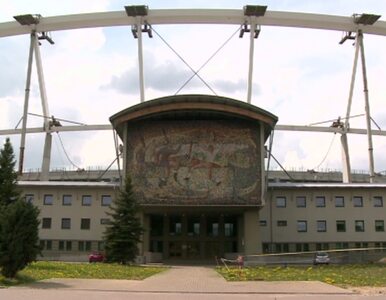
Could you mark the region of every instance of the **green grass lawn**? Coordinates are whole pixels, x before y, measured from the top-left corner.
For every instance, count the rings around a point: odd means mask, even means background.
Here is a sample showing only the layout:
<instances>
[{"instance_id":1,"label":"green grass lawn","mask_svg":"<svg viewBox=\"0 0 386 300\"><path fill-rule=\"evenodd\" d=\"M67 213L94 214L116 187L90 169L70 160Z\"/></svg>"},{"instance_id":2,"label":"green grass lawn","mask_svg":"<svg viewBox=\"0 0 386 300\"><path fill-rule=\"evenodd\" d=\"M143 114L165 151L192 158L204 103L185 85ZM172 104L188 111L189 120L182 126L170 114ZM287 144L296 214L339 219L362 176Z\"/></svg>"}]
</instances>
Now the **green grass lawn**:
<instances>
[{"instance_id":1,"label":"green grass lawn","mask_svg":"<svg viewBox=\"0 0 386 300\"><path fill-rule=\"evenodd\" d=\"M281 267L263 266L239 269L231 267L228 271L224 266L216 270L228 281L254 281L258 280L271 281L319 281L344 287L347 286L370 286L375 287L386 286L386 265L368 264L370 265L340 265L318 266L297 266Z\"/></svg>"},{"instance_id":2,"label":"green grass lawn","mask_svg":"<svg viewBox=\"0 0 386 300\"><path fill-rule=\"evenodd\" d=\"M7 286L33 282L45 279L56 278L68 278L99 279L116 279L141 280L165 270L167 268L157 267L146 267L101 263L75 263L39 261L31 264L26 268L18 273L17 278L13 280L6 279L0 275L0 286Z\"/></svg>"}]
</instances>

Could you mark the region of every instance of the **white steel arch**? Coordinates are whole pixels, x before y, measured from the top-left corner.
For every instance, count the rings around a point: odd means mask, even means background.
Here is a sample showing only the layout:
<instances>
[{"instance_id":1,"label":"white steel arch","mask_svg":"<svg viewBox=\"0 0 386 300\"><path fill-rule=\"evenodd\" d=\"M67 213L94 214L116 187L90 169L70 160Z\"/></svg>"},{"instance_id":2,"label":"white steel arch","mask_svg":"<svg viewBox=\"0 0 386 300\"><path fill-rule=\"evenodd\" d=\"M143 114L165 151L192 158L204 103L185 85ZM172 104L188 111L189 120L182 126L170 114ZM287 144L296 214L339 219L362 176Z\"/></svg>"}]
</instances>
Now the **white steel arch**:
<instances>
[{"instance_id":1,"label":"white steel arch","mask_svg":"<svg viewBox=\"0 0 386 300\"><path fill-rule=\"evenodd\" d=\"M386 21L378 21L372 25L355 24L353 17L327 15L319 14L291 12L267 11L264 16L255 17L255 23L259 25L270 26L291 27L356 32L360 29L363 33L386 36ZM250 24L251 17L245 16L242 9L149 9L148 15L141 17L141 23L147 22L152 25L171 24L233 24L240 25L245 23ZM128 17L124 10L118 11L94 13L68 15L48 17L40 17L39 24L34 25L36 32L45 32L63 30L98 27L125 26L138 24L138 17ZM29 26L23 26L13 20L12 22L0 23L0 37L29 34L33 28Z\"/></svg>"}]
</instances>

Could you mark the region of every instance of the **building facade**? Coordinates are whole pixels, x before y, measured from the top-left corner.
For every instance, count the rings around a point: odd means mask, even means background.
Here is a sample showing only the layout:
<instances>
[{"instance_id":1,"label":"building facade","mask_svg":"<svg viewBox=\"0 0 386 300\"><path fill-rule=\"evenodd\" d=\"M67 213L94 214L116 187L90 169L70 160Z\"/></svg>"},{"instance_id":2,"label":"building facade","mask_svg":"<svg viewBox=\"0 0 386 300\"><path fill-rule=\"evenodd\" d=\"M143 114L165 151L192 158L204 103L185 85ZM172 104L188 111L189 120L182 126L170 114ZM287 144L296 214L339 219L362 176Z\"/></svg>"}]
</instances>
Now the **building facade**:
<instances>
[{"instance_id":1,"label":"building facade","mask_svg":"<svg viewBox=\"0 0 386 300\"><path fill-rule=\"evenodd\" d=\"M346 184L337 182L336 177L302 173L296 174L297 182L291 184L279 174L267 174L265 168L265 146L278 117L252 105L228 98L203 95L182 95L161 98L142 103L117 113L109 119L123 143L123 176L131 176L135 195L141 206L140 218L145 229L140 248L141 261L156 262L170 259L193 260L211 260L215 257L233 257L239 254L252 255L259 253L297 252L354 247L386 247L386 235L384 231L386 184L380 183L368 184L364 183ZM51 181L37 181L34 175L25 176L19 185L26 199L39 207L41 220L40 235L44 258L51 259L84 260L91 251L103 251L103 232L110 221L108 213L109 207L116 197L119 188L118 173L101 177L77 172L56 177L52 174Z\"/></svg>"}]
</instances>

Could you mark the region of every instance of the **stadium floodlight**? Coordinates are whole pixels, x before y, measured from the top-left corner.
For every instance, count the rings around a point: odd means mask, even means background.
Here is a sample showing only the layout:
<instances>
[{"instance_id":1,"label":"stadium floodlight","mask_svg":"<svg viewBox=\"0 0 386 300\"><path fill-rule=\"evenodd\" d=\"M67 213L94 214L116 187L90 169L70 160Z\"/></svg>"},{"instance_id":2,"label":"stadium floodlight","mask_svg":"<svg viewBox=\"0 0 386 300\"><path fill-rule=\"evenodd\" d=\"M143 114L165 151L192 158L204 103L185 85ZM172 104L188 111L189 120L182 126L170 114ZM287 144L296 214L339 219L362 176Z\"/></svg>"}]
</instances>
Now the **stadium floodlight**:
<instances>
[{"instance_id":1,"label":"stadium floodlight","mask_svg":"<svg viewBox=\"0 0 386 300\"><path fill-rule=\"evenodd\" d=\"M267 9L267 6L253 5L247 5L243 7L244 11L244 15L247 16L254 16L258 17L260 16L264 16Z\"/></svg>"},{"instance_id":2,"label":"stadium floodlight","mask_svg":"<svg viewBox=\"0 0 386 300\"><path fill-rule=\"evenodd\" d=\"M362 13L364 14L355 14L353 15L354 19L354 23L359 24L368 25L372 25L382 16L380 15L368 14Z\"/></svg>"},{"instance_id":3,"label":"stadium floodlight","mask_svg":"<svg viewBox=\"0 0 386 300\"><path fill-rule=\"evenodd\" d=\"M142 5L138 5L140 6L125 6L126 13L129 17L144 16L148 15L148 6Z\"/></svg>"},{"instance_id":4,"label":"stadium floodlight","mask_svg":"<svg viewBox=\"0 0 386 300\"><path fill-rule=\"evenodd\" d=\"M19 24L24 25L29 25L38 24L41 17L41 15L39 14L25 14L27 15L22 15L14 16L14 18Z\"/></svg>"}]
</instances>

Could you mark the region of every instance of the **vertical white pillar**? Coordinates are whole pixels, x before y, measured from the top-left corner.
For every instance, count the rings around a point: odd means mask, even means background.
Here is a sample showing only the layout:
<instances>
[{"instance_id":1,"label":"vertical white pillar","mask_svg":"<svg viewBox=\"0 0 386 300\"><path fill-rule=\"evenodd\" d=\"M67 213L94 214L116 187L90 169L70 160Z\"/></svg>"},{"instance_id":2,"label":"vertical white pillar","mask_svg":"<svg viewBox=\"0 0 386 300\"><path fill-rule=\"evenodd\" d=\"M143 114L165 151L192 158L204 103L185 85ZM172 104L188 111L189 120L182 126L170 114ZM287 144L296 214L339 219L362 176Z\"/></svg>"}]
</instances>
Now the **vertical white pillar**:
<instances>
[{"instance_id":1,"label":"vertical white pillar","mask_svg":"<svg viewBox=\"0 0 386 300\"><path fill-rule=\"evenodd\" d=\"M369 99L368 86L366 68L364 48L363 39L363 35L361 31L359 31L358 38L359 44L360 42L361 58L362 65L363 81L364 88L365 104L366 121L367 129L368 145L369 163L370 183L374 182L375 175L374 166L373 147L371 127L371 121L370 106Z\"/></svg>"},{"instance_id":2,"label":"vertical white pillar","mask_svg":"<svg viewBox=\"0 0 386 300\"><path fill-rule=\"evenodd\" d=\"M142 26L141 22L138 22L137 25L138 46L138 52L139 70L139 74L140 94L140 98L141 102L144 102L145 100L144 78L143 61L143 52L142 33Z\"/></svg>"},{"instance_id":3,"label":"vertical white pillar","mask_svg":"<svg viewBox=\"0 0 386 300\"><path fill-rule=\"evenodd\" d=\"M30 36L30 41L29 56L27 70L27 74L25 92L24 104L23 113L23 117L21 135L20 149L19 158L19 174L22 175L23 171L24 159L24 155L26 135L26 132L28 113L29 98L30 90L31 76L32 70L33 56L34 48L36 37L36 33L33 31Z\"/></svg>"},{"instance_id":4,"label":"vertical white pillar","mask_svg":"<svg viewBox=\"0 0 386 300\"><path fill-rule=\"evenodd\" d=\"M251 103L252 91L253 70L254 56L254 41L255 31L256 25L253 19L251 17L250 32L250 42L249 61L249 65L248 82L247 101L249 103Z\"/></svg>"}]
</instances>

